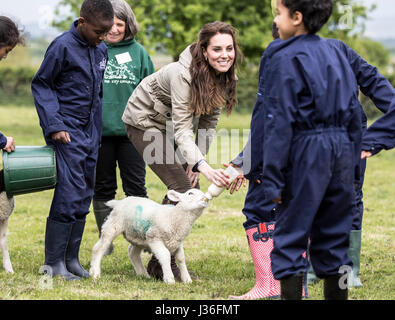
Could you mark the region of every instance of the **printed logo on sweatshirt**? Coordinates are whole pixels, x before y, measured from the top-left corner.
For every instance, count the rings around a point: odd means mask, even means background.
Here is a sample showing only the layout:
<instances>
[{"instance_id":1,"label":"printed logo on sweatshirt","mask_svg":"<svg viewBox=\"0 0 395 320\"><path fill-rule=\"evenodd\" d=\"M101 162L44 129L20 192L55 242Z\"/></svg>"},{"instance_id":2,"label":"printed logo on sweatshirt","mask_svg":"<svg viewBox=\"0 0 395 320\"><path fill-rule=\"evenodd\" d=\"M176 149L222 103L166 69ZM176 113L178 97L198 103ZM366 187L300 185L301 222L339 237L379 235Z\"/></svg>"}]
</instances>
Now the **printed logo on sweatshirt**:
<instances>
[{"instance_id":1,"label":"printed logo on sweatshirt","mask_svg":"<svg viewBox=\"0 0 395 320\"><path fill-rule=\"evenodd\" d=\"M106 58L103 58L101 62L100 61L99 66L100 70L104 70L106 67L107 62Z\"/></svg>"},{"instance_id":2,"label":"printed logo on sweatshirt","mask_svg":"<svg viewBox=\"0 0 395 320\"><path fill-rule=\"evenodd\" d=\"M104 83L110 84L109 83L117 85L120 84L131 84L136 86L138 84L138 80L133 71L135 67L130 63L126 63L118 64L116 58L113 58L108 61L104 76Z\"/></svg>"}]
</instances>

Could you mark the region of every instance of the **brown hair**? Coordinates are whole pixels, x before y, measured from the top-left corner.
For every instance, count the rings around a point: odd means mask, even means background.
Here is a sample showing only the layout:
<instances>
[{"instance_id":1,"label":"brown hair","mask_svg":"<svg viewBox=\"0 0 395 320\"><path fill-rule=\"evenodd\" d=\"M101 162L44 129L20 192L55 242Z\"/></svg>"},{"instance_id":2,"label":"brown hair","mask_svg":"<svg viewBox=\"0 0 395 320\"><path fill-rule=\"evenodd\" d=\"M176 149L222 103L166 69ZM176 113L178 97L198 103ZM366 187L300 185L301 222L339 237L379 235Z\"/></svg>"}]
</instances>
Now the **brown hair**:
<instances>
[{"instance_id":1,"label":"brown hair","mask_svg":"<svg viewBox=\"0 0 395 320\"><path fill-rule=\"evenodd\" d=\"M212 109L226 106L228 115L237 102L236 86L237 82L235 72L238 60L242 56L236 42L236 30L228 24L220 21L216 21L207 24L200 30L199 34L198 41L192 44L190 49L192 56L192 61L190 66L191 82L191 95L190 108L192 112L199 116L211 113ZM217 34L227 34L232 35L235 52L235 59L230 69L225 73L221 73L217 76L215 71L206 60L203 51L207 49L210 39Z\"/></svg>"},{"instance_id":2,"label":"brown hair","mask_svg":"<svg viewBox=\"0 0 395 320\"><path fill-rule=\"evenodd\" d=\"M11 19L5 16L0 16L0 48L8 46L14 47L18 44L24 44L25 40L17 26Z\"/></svg>"}]
</instances>

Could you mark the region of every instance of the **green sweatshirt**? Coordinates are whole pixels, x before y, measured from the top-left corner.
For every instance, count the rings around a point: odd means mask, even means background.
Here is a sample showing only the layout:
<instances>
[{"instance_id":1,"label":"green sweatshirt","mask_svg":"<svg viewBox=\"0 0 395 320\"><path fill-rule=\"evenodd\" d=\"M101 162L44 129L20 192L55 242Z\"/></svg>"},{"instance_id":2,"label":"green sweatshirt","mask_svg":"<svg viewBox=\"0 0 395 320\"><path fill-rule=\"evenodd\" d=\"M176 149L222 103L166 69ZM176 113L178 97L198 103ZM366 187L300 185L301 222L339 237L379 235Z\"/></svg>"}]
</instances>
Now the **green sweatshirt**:
<instances>
[{"instance_id":1,"label":"green sweatshirt","mask_svg":"<svg viewBox=\"0 0 395 320\"><path fill-rule=\"evenodd\" d=\"M120 42L112 45L107 43L108 51L108 61L105 72L103 82L103 136L126 136L126 132L123 121L121 119L128 100L130 96L141 80L155 71L150 57L144 48L134 39Z\"/></svg>"}]
</instances>

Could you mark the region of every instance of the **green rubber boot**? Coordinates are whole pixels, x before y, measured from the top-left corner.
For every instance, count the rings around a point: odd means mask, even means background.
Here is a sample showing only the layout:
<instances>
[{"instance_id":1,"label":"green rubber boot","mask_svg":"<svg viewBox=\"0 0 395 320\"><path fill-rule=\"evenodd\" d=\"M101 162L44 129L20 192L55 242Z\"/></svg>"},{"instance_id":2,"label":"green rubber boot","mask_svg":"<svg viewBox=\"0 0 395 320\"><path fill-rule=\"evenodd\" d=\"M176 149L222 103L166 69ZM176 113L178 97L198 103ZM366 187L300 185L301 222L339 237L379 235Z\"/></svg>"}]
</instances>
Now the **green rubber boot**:
<instances>
[{"instance_id":1,"label":"green rubber boot","mask_svg":"<svg viewBox=\"0 0 395 320\"><path fill-rule=\"evenodd\" d=\"M359 288L362 287L362 283L359 277L360 265L361 242L361 230L352 230L350 233L349 247L348 254L349 255L351 259L353 264L352 273L349 285L351 287Z\"/></svg>"},{"instance_id":2,"label":"green rubber boot","mask_svg":"<svg viewBox=\"0 0 395 320\"><path fill-rule=\"evenodd\" d=\"M309 269L307 273L307 283L308 285L316 283L320 281L320 280L316 275L313 268L310 259L309 262Z\"/></svg>"}]
</instances>

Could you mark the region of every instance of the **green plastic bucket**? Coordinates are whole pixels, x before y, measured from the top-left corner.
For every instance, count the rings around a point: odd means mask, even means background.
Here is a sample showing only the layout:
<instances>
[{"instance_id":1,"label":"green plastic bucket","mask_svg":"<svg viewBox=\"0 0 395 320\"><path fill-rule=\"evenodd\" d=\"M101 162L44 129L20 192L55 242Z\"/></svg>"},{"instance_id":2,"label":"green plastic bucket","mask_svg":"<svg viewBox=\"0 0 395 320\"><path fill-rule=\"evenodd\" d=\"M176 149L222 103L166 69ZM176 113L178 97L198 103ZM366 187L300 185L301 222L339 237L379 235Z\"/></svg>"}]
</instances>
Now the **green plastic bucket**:
<instances>
[{"instance_id":1,"label":"green plastic bucket","mask_svg":"<svg viewBox=\"0 0 395 320\"><path fill-rule=\"evenodd\" d=\"M7 195L9 197L22 194L31 193L54 188L57 182L56 171L56 161L55 154L52 148L47 146L17 146L14 152L8 153L3 150L2 159L3 159L4 183Z\"/></svg>"}]
</instances>

